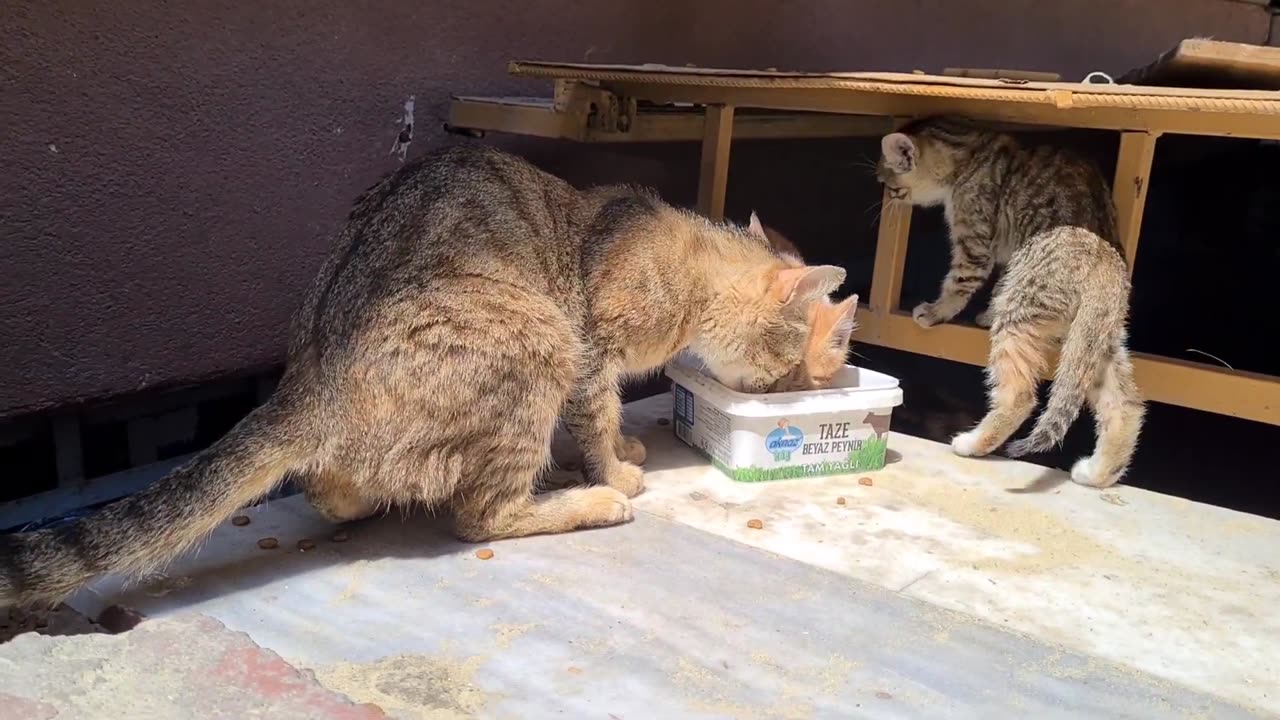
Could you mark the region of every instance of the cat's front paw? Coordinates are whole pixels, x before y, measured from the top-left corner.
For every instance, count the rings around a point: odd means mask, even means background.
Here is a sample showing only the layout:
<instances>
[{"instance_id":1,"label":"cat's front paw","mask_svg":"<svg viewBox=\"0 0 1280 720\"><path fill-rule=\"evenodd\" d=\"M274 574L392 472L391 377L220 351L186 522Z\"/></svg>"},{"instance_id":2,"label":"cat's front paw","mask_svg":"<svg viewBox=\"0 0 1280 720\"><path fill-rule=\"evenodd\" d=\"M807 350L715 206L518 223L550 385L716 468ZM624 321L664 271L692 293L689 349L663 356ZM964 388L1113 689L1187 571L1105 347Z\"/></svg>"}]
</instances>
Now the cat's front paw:
<instances>
[{"instance_id":1,"label":"cat's front paw","mask_svg":"<svg viewBox=\"0 0 1280 720\"><path fill-rule=\"evenodd\" d=\"M637 438L625 435L620 437L619 441L615 445L615 451L618 459L638 466L643 465L647 457L647 450L643 443Z\"/></svg>"},{"instance_id":2,"label":"cat's front paw","mask_svg":"<svg viewBox=\"0 0 1280 720\"><path fill-rule=\"evenodd\" d=\"M916 323L922 327L929 328L939 324L942 320L937 311L935 304L926 302L918 305L914 308L912 315Z\"/></svg>"},{"instance_id":3,"label":"cat's front paw","mask_svg":"<svg viewBox=\"0 0 1280 720\"><path fill-rule=\"evenodd\" d=\"M628 462L618 462L611 468L606 481L607 485L623 493L629 498L640 494L644 489L644 474L641 468Z\"/></svg>"},{"instance_id":4,"label":"cat's front paw","mask_svg":"<svg viewBox=\"0 0 1280 720\"><path fill-rule=\"evenodd\" d=\"M993 320L992 314L990 309L987 309L978 314L975 320L978 327L988 329L992 326Z\"/></svg>"}]
</instances>

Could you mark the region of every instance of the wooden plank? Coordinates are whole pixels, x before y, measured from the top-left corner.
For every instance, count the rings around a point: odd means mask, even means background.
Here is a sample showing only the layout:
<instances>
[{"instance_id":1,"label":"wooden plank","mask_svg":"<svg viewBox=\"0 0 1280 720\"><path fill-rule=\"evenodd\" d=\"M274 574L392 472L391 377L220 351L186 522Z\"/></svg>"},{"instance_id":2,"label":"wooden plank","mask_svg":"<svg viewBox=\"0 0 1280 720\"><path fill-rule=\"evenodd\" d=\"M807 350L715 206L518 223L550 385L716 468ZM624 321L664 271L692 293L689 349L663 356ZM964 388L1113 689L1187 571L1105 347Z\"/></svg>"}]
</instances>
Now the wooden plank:
<instances>
[{"instance_id":1,"label":"wooden plank","mask_svg":"<svg viewBox=\"0 0 1280 720\"><path fill-rule=\"evenodd\" d=\"M923 116L935 114L956 114L989 121L1090 129L1133 130L1150 132L1269 139L1280 139L1280 115L1236 110L1212 110L1138 109L1119 106L1082 105L1066 97L1061 105L986 99L975 97L945 97L821 88L698 86L613 82L608 84L614 91L655 103L682 103L726 104L744 107L886 116Z\"/></svg>"},{"instance_id":2,"label":"wooden plank","mask_svg":"<svg viewBox=\"0 0 1280 720\"><path fill-rule=\"evenodd\" d=\"M705 216L718 220L723 219L726 193L734 113L734 106L715 105L707 107L701 154L697 207Z\"/></svg>"},{"instance_id":3,"label":"wooden plank","mask_svg":"<svg viewBox=\"0 0 1280 720\"><path fill-rule=\"evenodd\" d=\"M1040 82L1057 82L1061 80L1061 76L1057 73L1019 70L971 68L947 68L942 72L942 76L953 77L959 77L1014 80L1022 80Z\"/></svg>"},{"instance_id":4,"label":"wooden plank","mask_svg":"<svg viewBox=\"0 0 1280 720\"><path fill-rule=\"evenodd\" d=\"M1222 89L1245 89L1280 90L1280 48L1203 39L1185 39L1148 65L1130 71L1116 79L1118 83Z\"/></svg>"},{"instance_id":5,"label":"wooden plank","mask_svg":"<svg viewBox=\"0 0 1280 720\"><path fill-rule=\"evenodd\" d=\"M882 205L869 301L871 313L881 320L898 309L901 299L901 293L912 214L910 206L891 201L886 189L882 198Z\"/></svg>"},{"instance_id":6,"label":"wooden plank","mask_svg":"<svg viewBox=\"0 0 1280 720\"><path fill-rule=\"evenodd\" d=\"M504 102L494 102L478 98L456 98L451 102L448 123L450 128L501 132L554 139L583 140L586 123L586 118L577 118L556 111L549 101L544 105L527 102L526 98L503 98Z\"/></svg>"},{"instance_id":7,"label":"wooden plank","mask_svg":"<svg viewBox=\"0 0 1280 720\"><path fill-rule=\"evenodd\" d=\"M1123 132L1121 136L1119 151L1113 186L1113 198L1116 208L1120 243L1124 251L1131 277L1134 269L1145 204L1150 182L1150 174L1158 135L1144 132Z\"/></svg>"},{"instance_id":8,"label":"wooden plank","mask_svg":"<svg viewBox=\"0 0 1280 720\"><path fill-rule=\"evenodd\" d=\"M687 105L679 108L640 107L627 132L611 132L588 126L587 117L558 111L550 98L493 98L457 97L451 103L449 125L454 128L587 142L627 143L700 141L704 133L705 114L702 106ZM733 134L735 140L838 138L878 136L888 131L891 122L884 117L809 113L734 113Z\"/></svg>"},{"instance_id":9,"label":"wooden plank","mask_svg":"<svg viewBox=\"0 0 1280 720\"><path fill-rule=\"evenodd\" d=\"M1138 382L1148 400L1197 409L1280 426L1280 378L1222 368L1215 366L1134 353L1135 374ZM867 343L985 367L988 354L988 333L985 329L954 324L945 324L926 329L917 325L908 313L894 312L884 319L859 328L854 338Z\"/></svg>"}]
</instances>

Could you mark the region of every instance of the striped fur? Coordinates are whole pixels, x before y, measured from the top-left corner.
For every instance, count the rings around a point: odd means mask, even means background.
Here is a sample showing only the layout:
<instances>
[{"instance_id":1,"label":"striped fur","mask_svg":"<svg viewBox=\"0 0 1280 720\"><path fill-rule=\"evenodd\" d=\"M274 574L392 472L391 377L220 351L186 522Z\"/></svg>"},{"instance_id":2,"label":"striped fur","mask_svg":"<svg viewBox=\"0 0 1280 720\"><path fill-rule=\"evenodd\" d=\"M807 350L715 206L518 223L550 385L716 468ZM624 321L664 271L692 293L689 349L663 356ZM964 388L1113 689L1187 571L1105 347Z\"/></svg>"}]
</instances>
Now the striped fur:
<instances>
[{"instance_id":1,"label":"striped fur","mask_svg":"<svg viewBox=\"0 0 1280 720\"><path fill-rule=\"evenodd\" d=\"M428 154L377 183L359 198L293 323L287 370L275 397L212 447L153 487L65 527L0 537L0 606L56 601L98 574L150 571L192 547L236 510L268 493L287 471L300 479L312 504L335 522L362 517L393 504L426 504L451 509L459 537L474 541L617 524L632 519L630 498L643 490L643 447L620 434L620 384L626 376L650 373L687 348L723 381L753 392L766 389L801 362L810 306L844 281L842 268L794 266L773 254L763 234L717 222L668 206L651 193L621 186L580 191L514 157L483 146L461 146ZM588 486L535 497L534 481L550 460L550 440L562 420L581 446Z\"/></svg>"},{"instance_id":2,"label":"striped fur","mask_svg":"<svg viewBox=\"0 0 1280 720\"><path fill-rule=\"evenodd\" d=\"M1115 212L1106 182L1094 166L1066 150L1050 147L1025 147L1013 138L955 118L929 118L911 124L883 139L878 176L892 199L921 206L942 206L950 229L952 261L937 300L916 306L912 317L925 328L954 319L997 268L1003 268L989 308L979 315L979 324L992 329L988 367L990 411L975 429L955 436L952 450L961 455L985 456L1005 443L1035 410L1037 385L1056 348L1061 351L1049 400L1029 436L1008 446L1012 456L1045 451L1059 444L1086 402L1094 411L1098 439L1094 454L1077 462L1072 471L1074 481L1102 488L1121 480L1135 450L1144 412L1126 344L1130 280L1117 240Z\"/></svg>"}]
</instances>

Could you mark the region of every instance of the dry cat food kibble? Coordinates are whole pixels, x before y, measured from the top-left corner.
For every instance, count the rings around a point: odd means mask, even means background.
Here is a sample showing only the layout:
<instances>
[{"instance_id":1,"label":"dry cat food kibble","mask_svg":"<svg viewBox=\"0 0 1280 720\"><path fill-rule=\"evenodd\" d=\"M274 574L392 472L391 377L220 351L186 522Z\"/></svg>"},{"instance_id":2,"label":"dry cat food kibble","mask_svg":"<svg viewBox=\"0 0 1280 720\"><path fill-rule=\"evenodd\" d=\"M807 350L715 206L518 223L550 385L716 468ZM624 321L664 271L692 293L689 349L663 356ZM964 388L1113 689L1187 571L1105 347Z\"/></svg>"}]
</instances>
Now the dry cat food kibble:
<instances>
[{"instance_id":1,"label":"dry cat food kibble","mask_svg":"<svg viewBox=\"0 0 1280 720\"><path fill-rule=\"evenodd\" d=\"M233 517L231 521L234 526L239 527L247 526L250 522L250 517L243 515L238 515Z\"/></svg>"},{"instance_id":2,"label":"dry cat food kibble","mask_svg":"<svg viewBox=\"0 0 1280 720\"><path fill-rule=\"evenodd\" d=\"M845 505L846 503L846 498L842 496L837 498L836 503L839 505Z\"/></svg>"},{"instance_id":3,"label":"dry cat food kibble","mask_svg":"<svg viewBox=\"0 0 1280 720\"><path fill-rule=\"evenodd\" d=\"M305 552L315 549L316 545L315 541L308 539L303 539L298 541L297 546L298 550Z\"/></svg>"},{"instance_id":4,"label":"dry cat food kibble","mask_svg":"<svg viewBox=\"0 0 1280 720\"><path fill-rule=\"evenodd\" d=\"M863 477L858 480L860 485L867 486L873 486L873 482L872 478L868 477Z\"/></svg>"},{"instance_id":5,"label":"dry cat food kibble","mask_svg":"<svg viewBox=\"0 0 1280 720\"><path fill-rule=\"evenodd\" d=\"M479 549L475 554L478 559L485 560L491 559L494 557L494 553L491 549Z\"/></svg>"},{"instance_id":6,"label":"dry cat food kibble","mask_svg":"<svg viewBox=\"0 0 1280 720\"><path fill-rule=\"evenodd\" d=\"M340 529L333 534L331 538L332 542L339 543L347 541L350 537L349 531Z\"/></svg>"},{"instance_id":7,"label":"dry cat food kibble","mask_svg":"<svg viewBox=\"0 0 1280 720\"><path fill-rule=\"evenodd\" d=\"M661 426L665 426L670 425L671 421L669 418L662 417L657 420L657 424Z\"/></svg>"},{"instance_id":8,"label":"dry cat food kibble","mask_svg":"<svg viewBox=\"0 0 1280 720\"><path fill-rule=\"evenodd\" d=\"M278 548L278 540L273 537L265 537L258 540L257 544L260 549L268 550Z\"/></svg>"},{"instance_id":9,"label":"dry cat food kibble","mask_svg":"<svg viewBox=\"0 0 1280 720\"><path fill-rule=\"evenodd\" d=\"M747 527L753 529L763 529L764 526L762 521L758 519L752 519L747 522Z\"/></svg>"}]
</instances>

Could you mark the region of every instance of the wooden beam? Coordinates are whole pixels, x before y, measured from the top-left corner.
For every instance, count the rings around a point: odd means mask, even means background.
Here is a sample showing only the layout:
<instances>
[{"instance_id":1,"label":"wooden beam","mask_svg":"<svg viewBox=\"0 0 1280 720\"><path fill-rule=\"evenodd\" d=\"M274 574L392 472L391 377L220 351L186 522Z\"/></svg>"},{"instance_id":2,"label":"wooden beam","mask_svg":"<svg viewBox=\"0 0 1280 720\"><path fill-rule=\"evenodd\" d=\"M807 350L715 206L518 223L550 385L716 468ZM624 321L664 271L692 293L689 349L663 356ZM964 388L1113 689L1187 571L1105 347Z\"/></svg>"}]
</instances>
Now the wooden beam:
<instances>
[{"instance_id":1,"label":"wooden beam","mask_svg":"<svg viewBox=\"0 0 1280 720\"><path fill-rule=\"evenodd\" d=\"M854 91L836 88L700 86L637 82L610 82L604 84L615 92L654 103L689 103L722 104L744 107L886 116L923 116L937 114L954 114L990 121L1089 129L1136 130L1149 132L1268 139L1280 139L1280 116L1244 110L1191 110L1150 108L1139 109L1114 105L1087 105L1071 101L1068 95L1059 104L1008 100L993 100L975 97L944 97L873 91Z\"/></svg>"},{"instance_id":2,"label":"wooden beam","mask_svg":"<svg viewBox=\"0 0 1280 720\"><path fill-rule=\"evenodd\" d=\"M1143 354L1133 354L1136 379L1148 400L1207 411L1280 426L1280 378L1260 374L1229 370L1215 366ZM988 354L988 332L982 328L953 324L945 324L926 329L917 325L907 312L894 312L881 321L874 318L856 332L855 338L867 343L980 366L986 366Z\"/></svg>"},{"instance_id":3,"label":"wooden beam","mask_svg":"<svg viewBox=\"0 0 1280 720\"><path fill-rule=\"evenodd\" d=\"M1123 249L1130 274L1133 273L1147 194L1149 189L1151 168L1158 134L1145 132L1122 132L1121 136L1116 170L1113 185L1113 199L1116 207L1119 235L1118 239Z\"/></svg>"},{"instance_id":4,"label":"wooden beam","mask_svg":"<svg viewBox=\"0 0 1280 720\"><path fill-rule=\"evenodd\" d=\"M586 116L556 108L551 98L501 98L457 97L451 103L448 125L452 128L597 143L687 142L703 140L705 116L703 106L658 107L640 106L628 131L609 131L589 126ZM891 120L883 117L813 113L746 113L734 112L733 140L845 138L881 136L890 130Z\"/></svg>"},{"instance_id":5,"label":"wooden beam","mask_svg":"<svg viewBox=\"0 0 1280 720\"><path fill-rule=\"evenodd\" d=\"M697 205L699 211L708 217L717 220L723 219L726 193L734 114L733 106L716 105L707 107L702 144Z\"/></svg>"}]
</instances>

